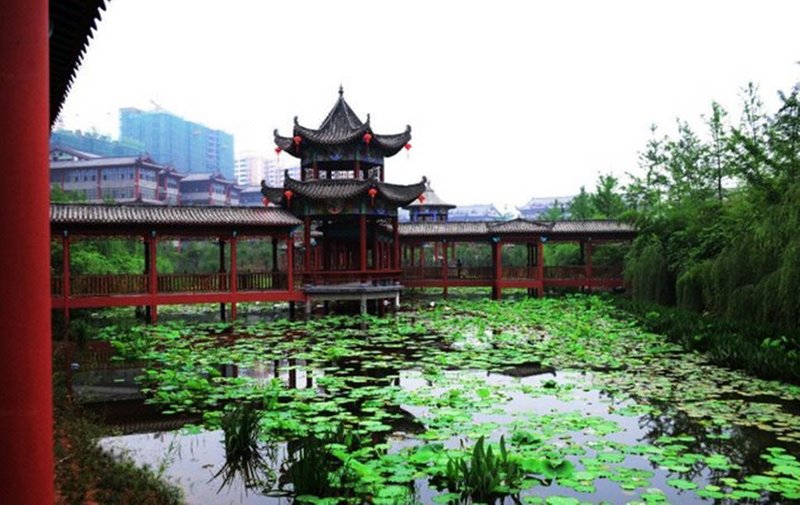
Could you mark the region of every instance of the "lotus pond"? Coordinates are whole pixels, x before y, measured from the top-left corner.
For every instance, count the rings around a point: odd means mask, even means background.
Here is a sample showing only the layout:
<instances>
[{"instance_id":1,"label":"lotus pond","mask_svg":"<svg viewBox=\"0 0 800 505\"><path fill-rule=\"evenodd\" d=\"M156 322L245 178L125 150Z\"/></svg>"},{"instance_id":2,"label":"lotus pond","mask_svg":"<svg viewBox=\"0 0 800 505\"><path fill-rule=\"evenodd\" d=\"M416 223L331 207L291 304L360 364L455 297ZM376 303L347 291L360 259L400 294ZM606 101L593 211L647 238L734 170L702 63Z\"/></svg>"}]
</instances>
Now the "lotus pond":
<instances>
[{"instance_id":1,"label":"lotus pond","mask_svg":"<svg viewBox=\"0 0 800 505\"><path fill-rule=\"evenodd\" d=\"M455 503L790 503L800 499L800 386L763 380L708 364L702 355L687 353L661 336L645 332L601 297L577 297L507 301L444 301L382 319L334 316L303 322L283 320L236 325L171 323L121 332L110 326L102 333L113 343L120 358L148 362L139 380L146 399L168 414L196 413L198 422L173 433L105 438L103 445L112 450L127 450L135 460L155 466L184 489L190 503L373 503L378 504Z\"/></svg>"}]
</instances>

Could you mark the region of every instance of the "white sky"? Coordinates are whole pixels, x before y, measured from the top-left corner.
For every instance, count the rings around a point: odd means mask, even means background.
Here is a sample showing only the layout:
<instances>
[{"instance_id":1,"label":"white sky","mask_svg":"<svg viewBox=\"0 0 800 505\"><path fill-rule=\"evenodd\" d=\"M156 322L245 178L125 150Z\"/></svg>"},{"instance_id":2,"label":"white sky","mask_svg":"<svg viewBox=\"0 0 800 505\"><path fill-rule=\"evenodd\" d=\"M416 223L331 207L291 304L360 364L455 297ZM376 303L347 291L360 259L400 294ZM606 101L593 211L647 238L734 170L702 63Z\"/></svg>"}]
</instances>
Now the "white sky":
<instances>
[{"instance_id":1,"label":"white sky","mask_svg":"<svg viewBox=\"0 0 800 505\"><path fill-rule=\"evenodd\" d=\"M800 79L800 39L797 28L800 1L505 1L383 1L307 0L299 2L176 0L111 0L61 113L64 126L118 136L118 108L128 106L152 108L151 100L172 113L234 134L237 153L248 150L273 154L272 129L290 135L295 114L303 125L316 128L335 102L339 83L344 85L346 99L364 121L369 111L377 133L397 133L411 123L413 149L387 160L387 181L402 183L415 182L426 174L441 198L454 204L489 203L521 207L529 198L575 194L582 184L592 189L599 173L639 172L636 153L644 148L652 123L673 134L676 117L689 120L699 129L713 99L721 103L738 120L740 90L750 81L758 84L769 111L775 110L777 90L787 90Z\"/></svg>"}]
</instances>

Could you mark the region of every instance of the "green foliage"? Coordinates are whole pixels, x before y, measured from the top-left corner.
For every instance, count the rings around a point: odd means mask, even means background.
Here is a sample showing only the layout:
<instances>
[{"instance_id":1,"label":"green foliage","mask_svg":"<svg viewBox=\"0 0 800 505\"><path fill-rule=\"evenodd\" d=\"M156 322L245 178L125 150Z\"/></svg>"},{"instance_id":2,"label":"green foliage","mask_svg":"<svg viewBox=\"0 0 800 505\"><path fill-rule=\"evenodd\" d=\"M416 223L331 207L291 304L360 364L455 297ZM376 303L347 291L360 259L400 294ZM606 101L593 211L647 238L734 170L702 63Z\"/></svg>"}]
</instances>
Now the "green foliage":
<instances>
[{"instance_id":1,"label":"green foliage","mask_svg":"<svg viewBox=\"0 0 800 505\"><path fill-rule=\"evenodd\" d=\"M626 275L635 299L671 304L697 311L706 311L725 319L772 326L780 331L795 333L800 329L800 241L797 232L800 227L800 116L799 84L787 93L780 93L781 107L773 115L765 114L755 86L750 85L743 91L743 115L738 125L728 124L726 112L715 102L706 120L708 141L701 139L685 122L679 121L676 138L654 136L639 159L645 177L635 177L627 189L627 200L636 207L636 219L642 231L627 258Z\"/></svg>"},{"instance_id":2,"label":"green foliage","mask_svg":"<svg viewBox=\"0 0 800 505\"><path fill-rule=\"evenodd\" d=\"M238 477L242 479L246 487L268 487L274 478L270 479L267 466L262 455L259 440L261 429L260 423L261 415L254 405L249 403L238 403L230 406L222 416L221 425L224 435L223 441L225 454L225 463L214 476L215 479L222 477L220 490L229 485Z\"/></svg>"},{"instance_id":3,"label":"green foliage","mask_svg":"<svg viewBox=\"0 0 800 505\"><path fill-rule=\"evenodd\" d=\"M474 446L470 457L449 458L444 476L447 488L452 493L456 493L464 500L470 499L472 503L482 503L493 504L510 494L518 492L524 473L520 465L515 459L509 457L504 438L501 438L496 454L491 446L485 447L484 437L480 437Z\"/></svg>"}]
</instances>

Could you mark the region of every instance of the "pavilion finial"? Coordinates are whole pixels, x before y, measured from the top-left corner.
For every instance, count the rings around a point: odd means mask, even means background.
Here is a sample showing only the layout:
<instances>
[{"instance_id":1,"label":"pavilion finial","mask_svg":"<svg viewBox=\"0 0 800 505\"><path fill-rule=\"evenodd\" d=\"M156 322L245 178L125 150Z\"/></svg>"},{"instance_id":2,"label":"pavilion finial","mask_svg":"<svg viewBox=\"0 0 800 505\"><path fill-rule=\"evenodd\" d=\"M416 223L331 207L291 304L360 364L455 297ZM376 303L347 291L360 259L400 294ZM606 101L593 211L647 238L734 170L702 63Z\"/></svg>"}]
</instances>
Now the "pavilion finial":
<instances>
[{"instance_id":1,"label":"pavilion finial","mask_svg":"<svg viewBox=\"0 0 800 505\"><path fill-rule=\"evenodd\" d=\"M340 82L339 90L338 92L341 98L342 96L343 98L343 86Z\"/></svg>"}]
</instances>

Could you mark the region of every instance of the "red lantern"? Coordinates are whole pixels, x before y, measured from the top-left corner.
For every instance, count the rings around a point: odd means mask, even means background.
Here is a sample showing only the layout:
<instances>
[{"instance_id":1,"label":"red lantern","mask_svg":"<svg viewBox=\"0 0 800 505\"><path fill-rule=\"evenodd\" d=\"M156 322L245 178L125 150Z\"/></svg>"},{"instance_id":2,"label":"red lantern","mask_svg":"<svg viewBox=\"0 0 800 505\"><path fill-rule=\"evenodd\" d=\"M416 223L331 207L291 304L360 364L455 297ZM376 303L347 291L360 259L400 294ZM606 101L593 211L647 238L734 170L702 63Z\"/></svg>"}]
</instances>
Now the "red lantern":
<instances>
[{"instance_id":1,"label":"red lantern","mask_svg":"<svg viewBox=\"0 0 800 505\"><path fill-rule=\"evenodd\" d=\"M280 158L280 154L282 150L282 148L280 147L275 147L275 149L274 150L278 159Z\"/></svg>"},{"instance_id":2,"label":"red lantern","mask_svg":"<svg viewBox=\"0 0 800 505\"><path fill-rule=\"evenodd\" d=\"M290 204L293 196L293 192L291 190L287 190L284 192L284 196L287 202L287 204Z\"/></svg>"},{"instance_id":3,"label":"red lantern","mask_svg":"<svg viewBox=\"0 0 800 505\"><path fill-rule=\"evenodd\" d=\"M293 141L295 145L295 147L296 145L298 148L302 141L302 137L300 135L296 135L293 137Z\"/></svg>"},{"instance_id":4,"label":"red lantern","mask_svg":"<svg viewBox=\"0 0 800 505\"><path fill-rule=\"evenodd\" d=\"M267 197L263 197L262 200L262 202L264 206L268 206L269 202L269 199Z\"/></svg>"},{"instance_id":5,"label":"red lantern","mask_svg":"<svg viewBox=\"0 0 800 505\"><path fill-rule=\"evenodd\" d=\"M375 198L378 193L378 191L376 188L372 187L368 190L368 195L370 196L371 200L371 204L374 205Z\"/></svg>"},{"instance_id":6,"label":"red lantern","mask_svg":"<svg viewBox=\"0 0 800 505\"><path fill-rule=\"evenodd\" d=\"M418 197L419 202L422 204L424 204L426 198L425 198L424 194L420 194Z\"/></svg>"},{"instance_id":7,"label":"red lantern","mask_svg":"<svg viewBox=\"0 0 800 505\"><path fill-rule=\"evenodd\" d=\"M404 147L407 151L411 149L412 145L413 144L407 143L404 146Z\"/></svg>"},{"instance_id":8,"label":"red lantern","mask_svg":"<svg viewBox=\"0 0 800 505\"><path fill-rule=\"evenodd\" d=\"M369 132L366 132L363 136L363 140L365 144L369 145L373 137Z\"/></svg>"}]
</instances>

